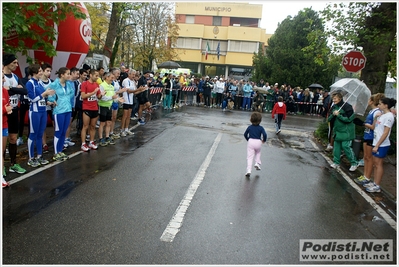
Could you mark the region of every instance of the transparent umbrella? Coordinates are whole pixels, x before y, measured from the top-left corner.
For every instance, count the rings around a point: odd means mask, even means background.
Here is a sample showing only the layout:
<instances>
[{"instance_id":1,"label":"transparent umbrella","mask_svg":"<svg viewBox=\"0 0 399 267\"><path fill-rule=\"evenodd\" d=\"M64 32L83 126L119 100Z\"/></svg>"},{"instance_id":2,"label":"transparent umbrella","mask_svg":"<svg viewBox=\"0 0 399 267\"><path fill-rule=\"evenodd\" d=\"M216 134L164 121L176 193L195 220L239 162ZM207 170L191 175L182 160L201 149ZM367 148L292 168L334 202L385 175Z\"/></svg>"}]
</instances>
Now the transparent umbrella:
<instances>
[{"instance_id":1,"label":"transparent umbrella","mask_svg":"<svg viewBox=\"0 0 399 267\"><path fill-rule=\"evenodd\" d=\"M343 95L343 99L345 103L349 103L353 108L355 113L363 116L366 110L368 105L368 101L371 95L370 89L363 82L358 79L354 78L345 78L335 82L331 87L330 95L335 92L339 92Z\"/></svg>"}]
</instances>

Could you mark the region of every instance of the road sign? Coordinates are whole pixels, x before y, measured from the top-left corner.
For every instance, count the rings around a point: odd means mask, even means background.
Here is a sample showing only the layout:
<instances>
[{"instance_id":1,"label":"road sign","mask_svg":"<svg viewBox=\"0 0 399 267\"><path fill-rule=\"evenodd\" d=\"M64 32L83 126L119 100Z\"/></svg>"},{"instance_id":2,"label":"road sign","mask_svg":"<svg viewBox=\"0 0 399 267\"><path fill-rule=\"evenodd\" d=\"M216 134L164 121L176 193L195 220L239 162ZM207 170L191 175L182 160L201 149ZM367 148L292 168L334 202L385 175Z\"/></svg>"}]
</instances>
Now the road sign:
<instances>
[{"instance_id":1,"label":"road sign","mask_svg":"<svg viewBox=\"0 0 399 267\"><path fill-rule=\"evenodd\" d=\"M358 72L364 68L366 63L366 58L361 52L357 51L350 51L350 52L346 54L343 58L342 65L345 69L347 72L351 72L354 73Z\"/></svg>"}]
</instances>

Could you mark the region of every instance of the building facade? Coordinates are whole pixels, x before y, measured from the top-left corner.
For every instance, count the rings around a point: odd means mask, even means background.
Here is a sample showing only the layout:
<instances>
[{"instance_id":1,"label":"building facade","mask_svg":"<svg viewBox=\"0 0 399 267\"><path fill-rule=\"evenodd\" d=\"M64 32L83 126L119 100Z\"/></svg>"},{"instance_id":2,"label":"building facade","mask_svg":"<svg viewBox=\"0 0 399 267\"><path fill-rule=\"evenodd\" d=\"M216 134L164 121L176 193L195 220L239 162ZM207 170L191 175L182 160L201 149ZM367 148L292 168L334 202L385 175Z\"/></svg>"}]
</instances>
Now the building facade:
<instances>
[{"instance_id":1,"label":"building facade","mask_svg":"<svg viewBox=\"0 0 399 267\"><path fill-rule=\"evenodd\" d=\"M247 79L251 77L253 53L257 53L260 45L265 47L270 34L266 34L266 30L259 27L262 13L262 5L258 4L215 2L177 2L175 5L176 22L179 27L179 35L175 48L179 56L179 62L182 67L191 69L195 72L211 76L221 76Z\"/></svg>"}]
</instances>

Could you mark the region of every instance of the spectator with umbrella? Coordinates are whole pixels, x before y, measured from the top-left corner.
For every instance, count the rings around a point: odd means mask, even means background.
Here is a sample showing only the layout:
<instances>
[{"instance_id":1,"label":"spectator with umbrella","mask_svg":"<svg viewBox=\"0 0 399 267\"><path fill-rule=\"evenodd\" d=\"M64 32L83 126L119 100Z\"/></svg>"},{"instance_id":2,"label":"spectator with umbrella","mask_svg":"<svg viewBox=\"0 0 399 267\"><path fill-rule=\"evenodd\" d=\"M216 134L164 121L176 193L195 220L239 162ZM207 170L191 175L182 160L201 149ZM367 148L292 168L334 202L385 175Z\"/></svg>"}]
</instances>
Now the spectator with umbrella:
<instances>
[{"instance_id":1,"label":"spectator with umbrella","mask_svg":"<svg viewBox=\"0 0 399 267\"><path fill-rule=\"evenodd\" d=\"M351 146L352 141L355 137L355 125L353 122L355 115L353 108L350 104L346 102L344 103L342 94L338 92L335 92L332 97L334 105L328 119L329 122L333 121L334 125L333 130L334 145L333 146L333 162L330 166L335 169L340 166L341 150L344 150L344 152L351 164L349 171L353 172L357 169L358 165L356 158Z\"/></svg>"}]
</instances>

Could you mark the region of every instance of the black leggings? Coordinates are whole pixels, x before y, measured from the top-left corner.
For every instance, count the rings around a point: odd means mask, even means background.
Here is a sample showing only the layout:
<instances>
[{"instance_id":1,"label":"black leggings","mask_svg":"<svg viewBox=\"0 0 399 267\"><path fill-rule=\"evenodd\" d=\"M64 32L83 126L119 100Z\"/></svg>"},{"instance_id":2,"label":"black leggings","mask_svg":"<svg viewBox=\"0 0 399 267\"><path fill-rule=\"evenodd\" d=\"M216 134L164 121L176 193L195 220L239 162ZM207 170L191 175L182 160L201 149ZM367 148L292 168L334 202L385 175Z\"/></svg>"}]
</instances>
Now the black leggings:
<instances>
[{"instance_id":1,"label":"black leggings","mask_svg":"<svg viewBox=\"0 0 399 267\"><path fill-rule=\"evenodd\" d=\"M25 124L25 117L28 110L29 112L29 104L23 104L21 103L19 110L19 118L18 133L18 137L22 137L23 135ZM29 136L29 118L28 121L28 131L27 136Z\"/></svg>"}]
</instances>

